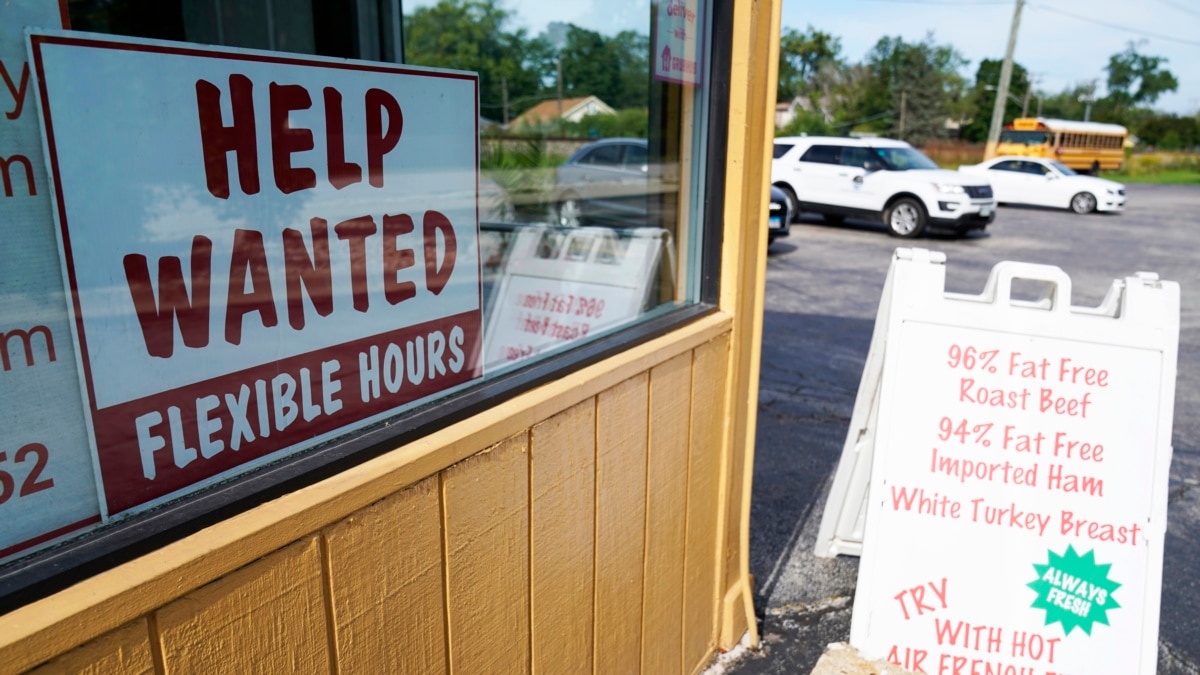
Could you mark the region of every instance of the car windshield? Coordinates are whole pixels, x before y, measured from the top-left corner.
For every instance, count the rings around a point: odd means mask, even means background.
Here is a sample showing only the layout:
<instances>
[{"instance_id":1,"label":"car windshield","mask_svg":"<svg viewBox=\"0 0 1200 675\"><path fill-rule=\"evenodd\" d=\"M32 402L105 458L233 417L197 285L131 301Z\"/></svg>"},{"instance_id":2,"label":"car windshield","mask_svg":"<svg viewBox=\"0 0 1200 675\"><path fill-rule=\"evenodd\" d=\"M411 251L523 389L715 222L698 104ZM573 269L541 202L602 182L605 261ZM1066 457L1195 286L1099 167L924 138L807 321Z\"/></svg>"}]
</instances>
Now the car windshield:
<instances>
[{"instance_id":1,"label":"car windshield","mask_svg":"<svg viewBox=\"0 0 1200 675\"><path fill-rule=\"evenodd\" d=\"M1062 163L1057 161L1052 161L1048 163L1063 175L1077 175L1076 172L1069 167Z\"/></svg>"},{"instance_id":2,"label":"car windshield","mask_svg":"<svg viewBox=\"0 0 1200 675\"><path fill-rule=\"evenodd\" d=\"M938 165L919 151L911 147L876 147L872 149L887 170L899 171L915 169L940 169Z\"/></svg>"},{"instance_id":3,"label":"car windshield","mask_svg":"<svg viewBox=\"0 0 1200 675\"><path fill-rule=\"evenodd\" d=\"M999 142L1027 145L1040 145L1046 143L1048 138L1047 132L1043 131L1029 131L1003 130L1000 135Z\"/></svg>"}]
</instances>

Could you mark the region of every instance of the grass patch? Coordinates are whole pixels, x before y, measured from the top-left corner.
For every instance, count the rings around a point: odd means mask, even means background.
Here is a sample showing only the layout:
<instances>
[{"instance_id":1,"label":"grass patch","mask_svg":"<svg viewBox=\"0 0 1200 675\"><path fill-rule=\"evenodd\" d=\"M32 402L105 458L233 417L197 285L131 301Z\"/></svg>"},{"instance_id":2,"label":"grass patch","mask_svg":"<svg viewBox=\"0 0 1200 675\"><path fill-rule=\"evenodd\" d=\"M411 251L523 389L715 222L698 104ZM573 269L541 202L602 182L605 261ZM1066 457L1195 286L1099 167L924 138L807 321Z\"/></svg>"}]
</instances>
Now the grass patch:
<instances>
[{"instance_id":1,"label":"grass patch","mask_svg":"<svg viewBox=\"0 0 1200 675\"><path fill-rule=\"evenodd\" d=\"M1192 153L1166 152L1152 152L1148 153L1135 153L1128 155L1121 172L1105 172L1102 176L1127 183L1146 183L1186 185L1200 184L1200 155Z\"/></svg>"},{"instance_id":2,"label":"grass patch","mask_svg":"<svg viewBox=\"0 0 1200 675\"><path fill-rule=\"evenodd\" d=\"M1153 173L1102 172L1101 177L1124 183L1186 185L1200 185L1200 170L1190 169L1168 169Z\"/></svg>"}]
</instances>

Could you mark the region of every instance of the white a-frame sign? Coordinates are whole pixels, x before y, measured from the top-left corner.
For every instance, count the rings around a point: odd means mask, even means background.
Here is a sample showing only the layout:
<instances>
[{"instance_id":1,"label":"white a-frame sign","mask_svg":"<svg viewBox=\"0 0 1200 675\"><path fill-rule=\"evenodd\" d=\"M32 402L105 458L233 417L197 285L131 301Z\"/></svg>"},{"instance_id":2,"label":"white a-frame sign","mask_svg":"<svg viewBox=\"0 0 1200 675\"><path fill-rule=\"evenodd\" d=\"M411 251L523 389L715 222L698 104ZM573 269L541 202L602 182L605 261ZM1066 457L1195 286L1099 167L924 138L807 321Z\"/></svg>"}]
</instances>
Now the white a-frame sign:
<instances>
[{"instance_id":1,"label":"white a-frame sign","mask_svg":"<svg viewBox=\"0 0 1200 675\"><path fill-rule=\"evenodd\" d=\"M997 264L980 296L945 293L945 255L918 249L897 249L889 271L850 428L818 537L817 555L861 554L850 641L865 655L923 672L1148 673L1155 672L1179 324L1179 286L1143 272L1113 282L1100 307L1072 307L1070 278L1058 267L1011 262ZM1014 299L1014 280L1048 290L1039 300Z\"/></svg>"}]
</instances>

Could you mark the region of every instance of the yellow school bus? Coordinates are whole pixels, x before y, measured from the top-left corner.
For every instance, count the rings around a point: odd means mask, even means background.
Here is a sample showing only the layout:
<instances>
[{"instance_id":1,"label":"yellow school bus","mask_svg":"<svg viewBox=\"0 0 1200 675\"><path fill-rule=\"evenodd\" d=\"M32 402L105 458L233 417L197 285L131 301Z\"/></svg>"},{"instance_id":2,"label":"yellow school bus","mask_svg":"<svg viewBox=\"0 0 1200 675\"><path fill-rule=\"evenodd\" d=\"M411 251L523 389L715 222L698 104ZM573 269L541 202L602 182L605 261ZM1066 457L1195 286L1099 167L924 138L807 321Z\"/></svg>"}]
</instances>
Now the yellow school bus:
<instances>
[{"instance_id":1,"label":"yellow school bus","mask_svg":"<svg viewBox=\"0 0 1200 675\"><path fill-rule=\"evenodd\" d=\"M1074 169L1094 174L1101 170L1119 170L1123 164L1124 148L1128 134L1125 127L1115 124L1042 118L1017 118L1002 130L995 152L987 157L1009 155L1053 158Z\"/></svg>"}]
</instances>

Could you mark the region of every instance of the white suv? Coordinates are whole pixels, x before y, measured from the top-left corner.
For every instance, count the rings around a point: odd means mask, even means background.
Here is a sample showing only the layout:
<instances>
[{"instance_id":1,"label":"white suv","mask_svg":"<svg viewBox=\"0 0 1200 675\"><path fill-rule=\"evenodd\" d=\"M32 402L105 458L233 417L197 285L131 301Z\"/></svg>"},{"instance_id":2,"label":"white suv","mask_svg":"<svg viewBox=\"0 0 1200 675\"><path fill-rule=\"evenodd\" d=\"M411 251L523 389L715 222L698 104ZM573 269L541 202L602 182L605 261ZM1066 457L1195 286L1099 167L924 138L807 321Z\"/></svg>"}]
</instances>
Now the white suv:
<instances>
[{"instance_id":1,"label":"white suv","mask_svg":"<svg viewBox=\"0 0 1200 675\"><path fill-rule=\"evenodd\" d=\"M884 221L892 235L908 238L917 237L927 230L943 230L961 234L973 229L983 229L994 220L996 207L991 186L985 177L945 170L904 141L876 138L809 137L776 137L772 167L772 183L786 192L792 202L794 215L802 211L820 213L828 222L839 223L847 217L861 217Z\"/></svg>"}]
</instances>

